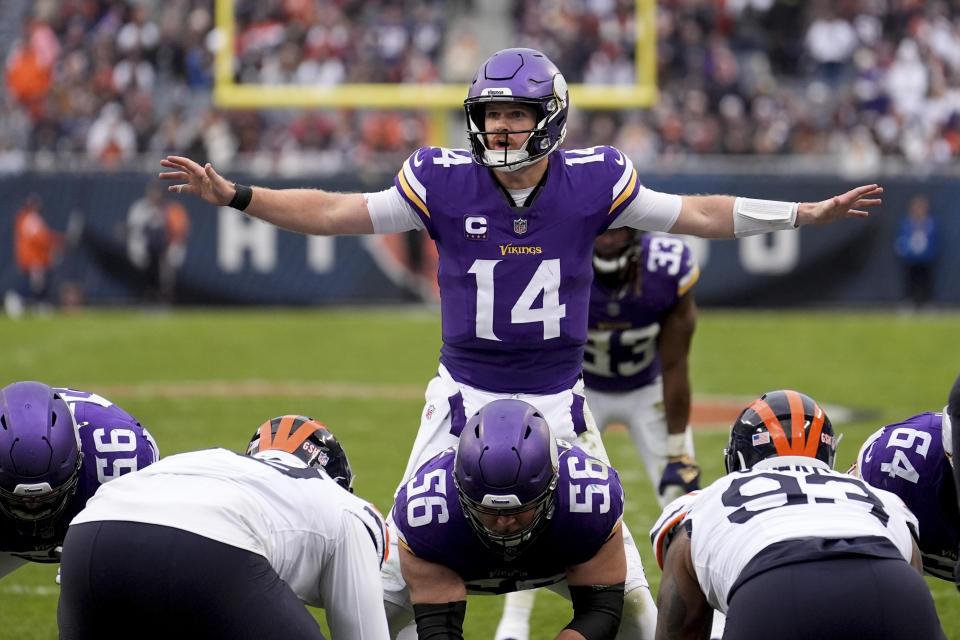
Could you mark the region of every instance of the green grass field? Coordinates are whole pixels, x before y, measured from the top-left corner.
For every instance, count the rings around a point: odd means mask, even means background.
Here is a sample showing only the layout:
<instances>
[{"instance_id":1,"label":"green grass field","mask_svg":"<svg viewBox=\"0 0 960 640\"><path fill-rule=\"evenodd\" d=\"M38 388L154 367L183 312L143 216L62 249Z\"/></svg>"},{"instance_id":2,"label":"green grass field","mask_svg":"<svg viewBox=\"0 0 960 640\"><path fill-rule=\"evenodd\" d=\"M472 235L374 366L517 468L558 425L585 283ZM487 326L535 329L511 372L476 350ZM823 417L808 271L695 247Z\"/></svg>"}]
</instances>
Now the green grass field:
<instances>
[{"instance_id":1,"label":"green grass field","mask_svg":"<svg viewBox=\"0 0 960 640\"><path fill-rule=\"evenodd\" d=\"M90 311L70 316L0 321L0 385L27 378L99 392L137 416L156 438L163 455L217 445L241 451L255 428L267 418L286 413L308 414L326 423L342 440L357 475L356 490L386 513L417 429L425 385L435 372L440 339L437 314L391 309L352 311L305 310L189 311L161 314L134 311ZM858 409L856 420L834 425L844 435L835 466L846 469L866 436L881 425L927 410L939 410L960 367L960 313L911 316L883 313L742 313L701 310L692 356L692 380L696 396L733 396L747 401L770 389L789 387L809 393L823 404ZM53 565L29 565L0 580L0 640L52 639L57 636L55 616L58 591ZM628 435L615 432L606 435L607 450L626 485L628 505L625 517L639 544L654 592L660 578L645 536L659 511ZM534 614L532 639L552 638L572 614L568 603L550 593L541 593ZM468 638L492 638L502 598L476 597L470 599L465 630ZM928 579L948 638L960 640L960 596L950 583ZM697 456L708 482L722 474L721 451L727 435L719 430L696 431Z\"/></svg>"}]
</instances>

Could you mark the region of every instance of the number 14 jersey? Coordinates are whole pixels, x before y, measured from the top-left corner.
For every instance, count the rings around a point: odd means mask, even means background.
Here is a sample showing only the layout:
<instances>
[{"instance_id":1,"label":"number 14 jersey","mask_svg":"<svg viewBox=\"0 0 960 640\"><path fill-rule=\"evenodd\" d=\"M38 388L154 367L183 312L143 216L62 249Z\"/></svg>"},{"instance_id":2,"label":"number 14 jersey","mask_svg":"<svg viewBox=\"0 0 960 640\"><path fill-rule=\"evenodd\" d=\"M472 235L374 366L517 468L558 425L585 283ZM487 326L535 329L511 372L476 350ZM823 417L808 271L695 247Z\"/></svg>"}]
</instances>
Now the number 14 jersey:
<instances>
[{"instance_id":1,"label":"number 14 jersey","mask_svg":"<svg viewBox=\"0 0 960 640\"><path fill-rule=\"evenodd\" d=\"M404 164L394 184L436 244L439 256L438 277L441 295L443 345L440 360L458 382L494 392L552 393L571 388L580 374L585 341L592 270L591 259L594 239L610 226L630 225L664 232L673 225L678 211L641 203L646 193L630 160L612 146L560 151L551 154L544 181L531 195L529 206L515 206L489 169L475 164L467 151L433 147L417 150Z\"/></svg>"}]
</instances>

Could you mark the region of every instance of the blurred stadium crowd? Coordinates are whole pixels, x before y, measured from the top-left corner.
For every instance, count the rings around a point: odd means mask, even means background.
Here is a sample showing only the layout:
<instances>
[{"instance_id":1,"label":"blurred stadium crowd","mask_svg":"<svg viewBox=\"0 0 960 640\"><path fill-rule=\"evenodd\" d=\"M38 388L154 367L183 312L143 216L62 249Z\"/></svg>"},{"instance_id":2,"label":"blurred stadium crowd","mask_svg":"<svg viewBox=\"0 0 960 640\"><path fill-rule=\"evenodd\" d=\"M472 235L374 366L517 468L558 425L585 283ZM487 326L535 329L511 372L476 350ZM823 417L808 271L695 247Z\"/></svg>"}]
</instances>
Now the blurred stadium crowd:
<instances>
[{"instance_id":1,"label":"blurred stadium crowd","mask_svg":"<svg viewBox=\"0 0 960 640\"><path fill-rule=\"evenodd\" d=\"M617 144L642 167L665 167L705 155L834 157L834 167L849 174L870 173L892 158L901 165L930 167L952 163L960 151L960 0L660 0L656 11L659 104L643 111L574 111L566 147ZM172 152L209 160L225 171L237 166L264 173L300 168L319 173L356 167L393 169L410 150L427 142L428 115L417 111L350 109L224 111L212 105L214 54L220 35L213 25L214 0L5 0L0 7L0 53L5 61L0 123L0 172L70 168L154 168L156 158ZM316 85L375 82L465 82L493 47L529 46L541 49L558 64L570 83L621 84L634 82L635 18L633 0L540 0L489 2L422 0L236 0L236 81L246 83ZM498 19L490 19L490 4L499 7Z\"/></svg>"}]
</instances>

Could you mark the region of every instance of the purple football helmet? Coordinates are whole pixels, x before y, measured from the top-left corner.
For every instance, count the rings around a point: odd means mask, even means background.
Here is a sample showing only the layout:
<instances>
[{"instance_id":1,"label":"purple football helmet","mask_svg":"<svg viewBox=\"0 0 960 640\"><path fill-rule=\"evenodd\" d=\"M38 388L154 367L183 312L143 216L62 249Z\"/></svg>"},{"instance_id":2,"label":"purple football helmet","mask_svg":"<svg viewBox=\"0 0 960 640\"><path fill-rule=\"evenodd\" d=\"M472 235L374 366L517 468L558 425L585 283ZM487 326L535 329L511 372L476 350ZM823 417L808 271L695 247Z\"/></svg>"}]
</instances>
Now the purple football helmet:
<instances>
[{"instance_id":1,"label":"purple football helmet","mask_svg":"<svg viewBox=\"0 0 960 640\"><path fill-rule=\"evenodd\" d=\"M553 513L555 492L558 480L558 453L556 443L542 414L533 405L517 399L501 399L488 403L468 420L460 437L454 467L454 478L461 506L471 526L487 546L510 557L516 557L546 528ZM486 528L479 516L514 516L533 510L532 521L520 530L510 533L499 533Z\"/></svg>"},{"instance_id":2,"label":"purple football helmet","mask_svg":"<svg viewBox=\"0 0 960 640\"><path fill-rule=\"evenodd\" d=\"M566 136L566 123L569 107L567 83L555 65L543 54L536 50L527 48L512 48L499 51L482 64L471 83L467 98L464 102L471 153L476 163L503 171L512 171L539 161L557 148ZM485 130L485 115L486 105L495 102L510 102L524 104L533 108L536 114L534 129L513 132L530 134L522 148L517 150L493 150L488 147L486 135L493 133Z\"/></svg>"},{"instance_id":3,"label":"purple football helmet","mask_svg":"<svg viewBox=\"0 0 960 640\"><path fill-rule=\"evenodd\" d=\"M17 382L0 390L0 512L37 532L52 525L59 514L65 509L77 487L82 459L79 435L74 418L67 404L50 386L37 382Z\"/></svg>"}]
</instances>

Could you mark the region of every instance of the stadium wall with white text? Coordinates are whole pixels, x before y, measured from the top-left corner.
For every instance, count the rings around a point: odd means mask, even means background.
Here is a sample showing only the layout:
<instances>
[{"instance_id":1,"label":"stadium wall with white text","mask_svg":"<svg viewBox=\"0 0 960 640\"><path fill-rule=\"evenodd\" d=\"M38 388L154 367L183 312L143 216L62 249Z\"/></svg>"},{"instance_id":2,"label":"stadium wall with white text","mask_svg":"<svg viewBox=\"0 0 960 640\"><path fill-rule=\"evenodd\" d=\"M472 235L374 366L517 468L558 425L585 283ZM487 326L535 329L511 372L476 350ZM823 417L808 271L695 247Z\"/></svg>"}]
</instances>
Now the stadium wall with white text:
<instances>
[{"instance_id":1,"label":"stadium wall with white text","mask_svg":"<svg viewBox=\"0 0 960 640\"><path fill-rule=\"evenodd\" d=\"M948 177L921 179L885 179L884 205L866 220L850 220L825 229L784 232L733 241L690 239L704 271L694 293L702 306L810 307L895 306L903 297L902 272L893 251L894 233L911 197L920 191L927 195L939 226L940 252L933 298L942 305L960 305L960 253L949 249L960 244L960 218L956 206L956 180ZM174 197L186 208L191 222L185 259L178 273L176 303L196 305L303 305L399 303L430 299L430 287L409 270L406 245L396 237L309 238L270 227L226 207L217 209L194 198ZM30 193L39 193L48 225L63 232L72 213L81 215L86 226L51 275L54 292L66 282L79 286L87 304L123 304L139 301L145 278L128 259L122 228L130 204L143 196L148 179L143 173L102 176L33 173L14 178L0 178L0 203L12 214ZM768 175L711 176L654 176L646 182L653 189L679 193L734 193L781 200L813 200L849 189L851 183L833 177ZM337 179L259 180L236 174L235 180L280 187L311 186L342 191L372 191L390 186L392 176L364 184L350 176ZM12 216L7 216L0 239L0 292L18 288L23 280L12 259ZM427 261L420 274L431 271Z\"/></svg>"}]
</instances>

